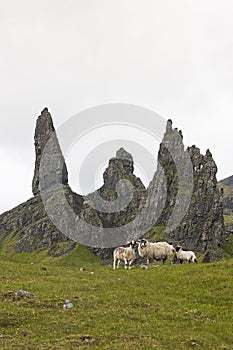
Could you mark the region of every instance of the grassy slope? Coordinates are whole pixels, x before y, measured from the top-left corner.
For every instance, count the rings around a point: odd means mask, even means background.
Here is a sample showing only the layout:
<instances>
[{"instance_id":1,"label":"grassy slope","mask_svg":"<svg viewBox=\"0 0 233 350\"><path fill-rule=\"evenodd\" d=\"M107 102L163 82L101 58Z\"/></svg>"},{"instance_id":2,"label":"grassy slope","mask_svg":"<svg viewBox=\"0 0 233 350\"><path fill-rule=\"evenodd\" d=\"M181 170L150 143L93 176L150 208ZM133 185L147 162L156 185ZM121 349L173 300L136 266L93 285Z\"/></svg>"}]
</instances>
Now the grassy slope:
<instances>
[{"instance_id":1,"label":"grassy slope","mask_svg":"<svg viewBox=\"0 0 233 350\"><path fill-rule=\"evenodd\" d=\"M218 187L224 189L224 197L233 197L233 192L232 177L230 177L226 179L219 182L218 183ZM231 229L232 231L233 223L233 210L232 210L229 208L225 208L224 211L224 220L225 228L230 231Z\"/></svg>"},{"instance_id":2,"label":"grassy slope","mask_svg":"<svg viewBox=\"0 0 233 350\"><path fill-rule=\"evenodd\" d=\"M11 262L4 260L0 261L1 284L0 317L0 349L33 349L133 349L232 349L233 339L232 329L233 319L232 299L233 295L233 260L231 259L216 263L204 264L162 265L155 263L147 270L142 270L137 266L130 270L120 269L114 272L111 266L104 266L83 247L79 246L74 252L63 258L52 259L39 254L26 254L14 255ZM37 298L14 301L9 292L17 289L23 289L36 294ZM63 310L62 306L66 298L72 300L74 307L68 310ZM86 271L79 271L82 266L86 267Z\"/></svg>"},{"instance_id":3,"label":"grassy slope","mask_svg":"<svg viewBox=\"0 0 233 350\"><path fill-rule=\"evenodd\" d=\"M233 176L231 176L219 182L218 183L218 187L224 189L224 196L225 198L230 197L228 198L233 198ZM224 223L225 229L228 231L232 231L233 225L233 210L230 208L225 207L223 211ZM225 235L223 242L223 248L226 255L232 256L233 254L233 235Z\"/></svg>"}]
</instances>

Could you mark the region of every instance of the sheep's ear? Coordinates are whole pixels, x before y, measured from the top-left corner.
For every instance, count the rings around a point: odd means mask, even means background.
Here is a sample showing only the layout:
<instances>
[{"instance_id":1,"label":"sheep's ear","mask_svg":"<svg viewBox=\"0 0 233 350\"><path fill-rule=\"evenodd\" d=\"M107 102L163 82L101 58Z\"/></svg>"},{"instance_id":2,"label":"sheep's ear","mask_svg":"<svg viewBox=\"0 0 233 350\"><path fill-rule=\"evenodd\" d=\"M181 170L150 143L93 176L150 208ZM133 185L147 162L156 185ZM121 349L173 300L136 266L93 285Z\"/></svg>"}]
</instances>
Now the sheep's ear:
<instances>
[{"instance_id":1,"label":"sheep's ear","mask_svg":"<svg viewBox=\"0 0 233 350\"><path fill-rule=\"evenodd\" d=\"M134 239L132 242L132 247L134 248L136 245L137 243Z\"/></svg>"}]
</instances>

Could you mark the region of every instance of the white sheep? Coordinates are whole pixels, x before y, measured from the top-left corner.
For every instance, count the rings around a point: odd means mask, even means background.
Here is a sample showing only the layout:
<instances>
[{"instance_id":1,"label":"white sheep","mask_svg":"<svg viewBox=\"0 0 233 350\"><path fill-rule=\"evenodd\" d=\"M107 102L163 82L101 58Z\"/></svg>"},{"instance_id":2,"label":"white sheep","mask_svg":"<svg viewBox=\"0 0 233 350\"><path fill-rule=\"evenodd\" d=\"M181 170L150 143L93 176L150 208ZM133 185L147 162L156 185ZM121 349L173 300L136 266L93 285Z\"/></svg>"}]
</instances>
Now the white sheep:
<instances>
[{"instance_id":1,"label":"white sheep","mask_svg":"<svg viewBox=\"0 0 233 350\"><path fill-rule=\"evenodd\" d=\"M189 263L193 262L197 263L197 259L193 251L183 251L181 247L181 246L178 245L176 248L176 256L180 263L181 263L182 265L183 261L187 260Z\"/></svg>"},{"instance_id":2,"label":"white sheep","mask_svg":"<svg viewBox=\"0 0 233 350\"><path fill-rule=\"evenodd\" d=\"M120 262L124 262L125 266L125 269L127 269L127 264L129 269L130 269L133 262L136 258L135 250L134 250L136 243L135 241L131 241L129 247L118 247L114 250L113 255L113 268L115 271L116 267L116 262L117 264L117 268L119 268Z\"/></svg>"},{"instance_id":3,"label":"white sheep","mask_svg":"<svg viewBox=\"0 0 233 350\"><path fill-rule=\"evenodd\" d=\"M147 263L149 263L150 259L153 259L161 261L164 263L166 259L169 259L171 263L173 262L174 254L175 250L174 247L166 242L160 242L154 243L146 241L148 240L143 239L139 241L138 242L138 252L139 256L147 259Z\"/></svg>"},{"instance_id":4,"label":"white sheep","mask_svg":"<svg viewBox=\"0 0 233 350\"><path fill-rule=\"evenodd\" d=\"M166 242L158 242L156 243L157 247L163 247L163 248L167 255L167 259L171 262L169 263L173 263L175 251L175 248L170 244Z\"/></svg>"}]
</instances>

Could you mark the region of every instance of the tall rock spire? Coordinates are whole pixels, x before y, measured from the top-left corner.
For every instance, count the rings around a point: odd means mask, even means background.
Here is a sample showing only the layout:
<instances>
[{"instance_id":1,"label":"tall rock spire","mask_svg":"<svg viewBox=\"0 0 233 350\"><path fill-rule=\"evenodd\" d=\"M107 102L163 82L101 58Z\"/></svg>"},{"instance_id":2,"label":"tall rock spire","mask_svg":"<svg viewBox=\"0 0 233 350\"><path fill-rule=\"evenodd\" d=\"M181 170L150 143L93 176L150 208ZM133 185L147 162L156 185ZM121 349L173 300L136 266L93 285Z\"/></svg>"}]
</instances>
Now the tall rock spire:
<instances>
[{"instance_id":1,"label":"tall rock spire","mask_svg":"<svg viewBox=\"0 0 233 350\"><path fill-rule=\"evenodd\" d=\"M108 166L103 173L104 182L103 186L93 193L86 196L86 200L90 202L94 202L97 209L98 215L102 221L103 227L120 227L132 221L138 214L146 202L147 195L147 191L140 179L134 175L133 171L134 171L133 159L132 155L122 148L120 148L116 153L116 157L110 159ZM128 180L132 187L133 188L127 187L127 183L123 183L118 188L118 186L122 180ZM103 202L99 201L101 198ZM108 207L110 211L106 210Z\"/></svg>"},{"instance_id":2,"label":"tall rock spire","mask_svg":"<svg viewBox=\"0 0 233 350\"><path fill-rule=\"evenodd\" d=\"M185 150L182 139L182 132L172 127L172 121L168 120L165 134L158 153L158 162L163 167L167 185L167 197L165 207L157 225L166 225L174 209L175 203L178 203L178 208L181 207L182 201L178 200L179 178L177 171L177 163L176 158L183 154L189 155L193 173L193 187L192 196L186 213L178 226L173 231L168 233L167 239L183 245L187 248L195 250L201 253L209 252L212 259L222 257L223 252L222 247L224 230L222 200L222 195L217 186L217 178L216 180L217 167L210 151L208 149L205 155L200 154L200 149L195 146L189 147ZM175 157L173 158L168 149L175 150Z\"/></svg>"},{"instance_id":3,"label":"tall rock spire","mask_svg":"<svg viewBox=\"0 0 233 350\"><path fill-rule=\"evenodd\" d=\"M34 138L35 150L36 157L35 164L34 175L32 183L32 191L35 196L38 195L41 190L46 190L55 185L59 184L68 185L68 174L65 162L57 137L53 124L52 118L47 108L45 108L41 113L37 120ZM46 161L44 164L43 169L40 167L41 163L42 155Z\"/></svg>"}]
</instances>

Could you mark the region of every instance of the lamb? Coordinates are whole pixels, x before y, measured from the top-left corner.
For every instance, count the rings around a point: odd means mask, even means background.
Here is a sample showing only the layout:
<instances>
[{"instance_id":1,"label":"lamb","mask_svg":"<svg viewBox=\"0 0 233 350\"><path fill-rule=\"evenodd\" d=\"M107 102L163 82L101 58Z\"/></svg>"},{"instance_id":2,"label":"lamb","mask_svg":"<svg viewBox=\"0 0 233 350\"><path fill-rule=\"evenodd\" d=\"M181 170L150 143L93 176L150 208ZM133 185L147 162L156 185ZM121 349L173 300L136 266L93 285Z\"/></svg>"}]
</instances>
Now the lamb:
<instances>
[{"instance_id":1,"label":"lamb","mask_svg":"<svg viewBox=\"0 0 233 350\"><path fill-rule=\"evenodd\" d=\"M138 242L138 252L139 256L147 259L147 263L149 263L150 259L153 259L161 261L164 263L166 259L169 259L172 264L174 255L175 250L174 247L166 242L160 242L154 243L146 241L148 240L143 239Z\"/></svg>"},{"instance_id":2,"label":"lamb","mask_svg":"<svg viewBox=\"0 0 233 350\"><path fill-rule=\"evenodd\" d=\"M131 243L130 241L129 247L118 247L114 250L113 255L113 268L115 271L116 267L116 261L117 263L117 268L119 268L120 262L124 262L125 266L125 269L127 269L127 264L129 269L130 269L133 262L136 258L135 250L134 249L136 245L136 243L137 242L133 241Z\"/></svg>"},{"instance_id":3,"label":"lamb","mask_svg":"<svg viewBox=\"0 0 233 350\"><path fill-rule=\"evenodd\" d=\"M183 251L181 247L181 246L178 245L176 248L176 256L180 263L181 263L182 265L183 261L187 260L189 263L193 262L197 263L197 259L193 251Z\"/></svg>"}]
</instances>

